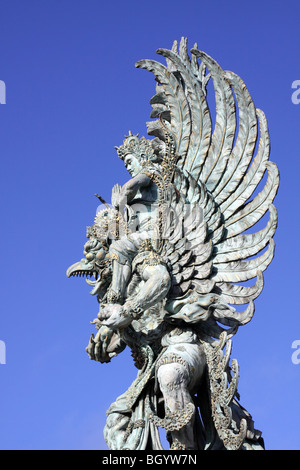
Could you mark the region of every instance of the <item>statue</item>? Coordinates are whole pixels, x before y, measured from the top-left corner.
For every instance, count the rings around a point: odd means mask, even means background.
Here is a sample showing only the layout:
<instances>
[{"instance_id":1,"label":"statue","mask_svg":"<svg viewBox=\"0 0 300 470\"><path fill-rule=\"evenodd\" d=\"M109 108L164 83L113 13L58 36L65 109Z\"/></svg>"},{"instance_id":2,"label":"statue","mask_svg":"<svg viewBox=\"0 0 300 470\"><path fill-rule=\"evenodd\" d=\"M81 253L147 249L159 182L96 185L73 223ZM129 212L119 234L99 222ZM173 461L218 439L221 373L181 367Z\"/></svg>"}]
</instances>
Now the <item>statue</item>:
<instances>
[{"instance_id":1,"label":"statue","mask_svg":"<svg viewBox=\"0 0 300 470\"><path fill-rule=\"evenodd\" d=\"M256 108L243 81L232 72L225 71L210 57L195 46L188 55L186 38L182 38L179 45L175 41L172 50L158 49L158 53L166 58L166 66L152 60L141 60L136 66L153 72L158 83L155 96L151 100L153 120L147 124L150 140L130 133L116 150L132 177L123 187L114 186L110 205L98 196L104 205L87 231L88 240L84 248L85 258L68 268L67 277L79 275L93 276L94 280L86 279L99 303L99 313L93 321L97 334L92 334L86 349L90 358L101 363L109 362L127 347L131 348L138 374L131 386L108 409L104 437L111 450L162 450L158 429L164 427L171 449L239 450L264 449L264 441L250 414L241 404L237 389L239 372L237 360L230 360L232 340L239 328L250 321L254 312L254 301L263 290L263 273L273 258L277 216L273 201L278 188L279 177L276 165L269 161L269 137L266 119L263 112ZM215 95L215 121L213 129L207 86L210 79L213 83ZM257 224L267 212L270 216L265 226ZM245 282L256 278L255 284Z\"/></svg>"}]
</instances>

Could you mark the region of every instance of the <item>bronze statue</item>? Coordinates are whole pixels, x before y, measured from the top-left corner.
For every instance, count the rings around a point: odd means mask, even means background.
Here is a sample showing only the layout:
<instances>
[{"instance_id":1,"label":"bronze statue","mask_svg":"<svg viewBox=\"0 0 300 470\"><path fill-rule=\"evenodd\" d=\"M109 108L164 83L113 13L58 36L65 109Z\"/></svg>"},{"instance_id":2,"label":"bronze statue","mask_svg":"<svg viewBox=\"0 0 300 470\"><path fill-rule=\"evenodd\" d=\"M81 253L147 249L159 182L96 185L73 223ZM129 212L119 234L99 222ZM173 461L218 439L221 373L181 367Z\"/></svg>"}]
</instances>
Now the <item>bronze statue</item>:
<instances>
[{"instance_id":1,"label":"bronze statue","mask_svg":"<svg viewBox=\"0 0 300 470\"><path fill-rule=\"evenodd\" d=\"M175 41L172 50L158 49L158 53L166 58L167 66L153 60L141 60L136 66L153 72L158 83L155 95L151 100L153 120L147 124L151 141L130 133L117 150L132 178L121 188L118 184L112 189L112 202L97 214L93 226L88 228L83 260L67 270L68 277L80 274L94 275L94 280L88 280L99 303L99 312L94 322L98 333L91 336L87 349L90 359L107 363L127 346L131 349L138 372L136 380L109 408L104 433L107 444L112 449L162 449L158 431L159 426L166 430L171 449L264 449L264 443L260 431L256 430L251 416L240 404L237 390L238 364L235 359L230 362L231 340L241 326L249 322L254 314L254 301L263 289L263 273L273 258L277 216L273 201L278 188L279 178L277 166L269 161L269 137L266 119L263 112L256 108L243 81L232 72L224 72L214 60L195 46L188 56L187 41L183 38L178 46ZM213 81L216 106L214 128L207 99L207 82ZM248 232L268 211L269 219L265 227ZM269 175L261 191L256 193L265 172ZM233 305L248 305L243 311L238 311ZM256 282L251 285L242 283L255 278ZM259 146L254 153L259 131Z\"/></svg>"}]
</instances>

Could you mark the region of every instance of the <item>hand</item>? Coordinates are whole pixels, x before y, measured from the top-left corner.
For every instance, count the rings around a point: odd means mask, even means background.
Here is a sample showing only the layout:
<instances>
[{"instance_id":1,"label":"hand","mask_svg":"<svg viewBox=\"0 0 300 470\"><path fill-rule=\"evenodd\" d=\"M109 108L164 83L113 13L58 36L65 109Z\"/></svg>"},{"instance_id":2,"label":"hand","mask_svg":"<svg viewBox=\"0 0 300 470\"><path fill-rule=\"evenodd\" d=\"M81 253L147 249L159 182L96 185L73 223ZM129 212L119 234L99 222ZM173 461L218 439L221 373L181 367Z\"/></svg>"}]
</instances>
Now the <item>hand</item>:
<instances>
[{"instance_id":1,"label":"hand","mask_svg":"<svg viewBox=\"0 0 300 470\"><path fill-rule=\"evenodd\" d=\"M113 186L111 200L113 206L116 208L120 207L119 206L119 203L121 187L119 184L117 184Z\"/></svg>"},{"instance_id":2,"label":"hand","mask_svg":"<svg viewBox=\"0 0 300 470\"><path fill-rule=\"evenodd\" d=\"M109 345L112 337L114 333L111 329L106 326L101 326L98 331L95 338L93 333L91 336L87 348L86 346L86 351L91 359L97 361L102 362L100 363L110 362L111 358L118 354L115 352L107 353L107 348Z\"/></svg>"},{"instance_id":3,"label":"hand","mask_svg":"<svg viewBox=\"0 0 300 470\"><path fill-rule=\"evenodd\" d=\"M128 316L124 316L124 311L122 305L118 304L107 304L102 306L100 311L97 315L99 319L101 324L109 327L113 329L121 329L126 327L130 324L132 319Z\"/></svg>"}]
</instances>

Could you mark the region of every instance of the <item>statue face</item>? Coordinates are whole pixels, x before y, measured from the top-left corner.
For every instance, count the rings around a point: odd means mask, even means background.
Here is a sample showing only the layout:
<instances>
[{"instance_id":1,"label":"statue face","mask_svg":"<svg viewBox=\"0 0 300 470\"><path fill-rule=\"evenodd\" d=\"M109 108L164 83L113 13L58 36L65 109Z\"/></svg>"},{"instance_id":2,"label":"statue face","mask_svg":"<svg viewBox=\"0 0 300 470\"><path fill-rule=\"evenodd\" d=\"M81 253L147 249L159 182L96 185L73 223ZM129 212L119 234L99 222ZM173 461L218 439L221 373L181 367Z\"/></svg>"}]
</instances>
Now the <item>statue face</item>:
<instances>
[{"instance_id":1,"label":"statue face","mask_svg":"<svg viewBox=\"0 0 300 470\"><path fill-rule=\"evenodd\" d=\"M111 275L110 266L107 262L107 256L108 252L100 241L95 238L91 238L84 244L84 254L85 258L69 267L67 274L68 277L77 276L85 276L87 284L93 287L92 291L90 293L93 295L103 295L107 288L111 280ZM94 280L88 278L94 276Z\"/></svg>"},{"instance_id":2,"label":"statue face","mask_svg":"<svg viewBox=\"0 0 300 470\"><path fill-rule=\"evenodd\" d=\"M125 157L124 162L126 167L132 177L136 176L140 171L141 171L142 167L137 157L132 154L129 154Z\"/></svg>"}]
</instances>

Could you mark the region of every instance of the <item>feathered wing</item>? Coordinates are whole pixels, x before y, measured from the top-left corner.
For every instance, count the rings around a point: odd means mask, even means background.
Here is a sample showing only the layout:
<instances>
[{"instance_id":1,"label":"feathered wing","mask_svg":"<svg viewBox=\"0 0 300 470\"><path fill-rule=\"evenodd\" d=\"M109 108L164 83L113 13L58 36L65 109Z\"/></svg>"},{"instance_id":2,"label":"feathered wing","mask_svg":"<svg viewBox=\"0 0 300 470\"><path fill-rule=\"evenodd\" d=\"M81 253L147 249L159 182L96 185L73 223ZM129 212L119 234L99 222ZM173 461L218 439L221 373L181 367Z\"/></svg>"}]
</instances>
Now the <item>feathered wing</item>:
<instances>
[{"instance_id":1,"label":"feathered wing","mask_svg":"<svg viewBox=\"0 0 300 470\"><path fill-rule=\"evenodd\" d=\"M180 197L177 207L177 221L184 230L180 236L178 229L167 224L168 236L162 252L171 266L172 278L172 288L170 292L170 301L173 307L192 291L196 291L202 295L215 294L230 308L221 307L215 304L212 328L219 332L216 322L233 327L248 322L252 317L254 310L253 300L261 293L263 286L263 272L271 262L274 252L273 238L277 225L277 214L273 203L279 184L279 175L276 165L269 161L270 145L267 123L264 113L256 108L243 81L232 72L225 71L209 56L195 47L191 51L191 59L187 52L186 39L182 39L178 51L176 41L171 50L159 49L158 53L166 58L167 66L155 61L138 61L137 66L153 72L158 83L156 95L151 99L153 110L151 117L157 119L147 124L149 135L155 136L161 148L164 148L165 134L162 122L174 139L178 156L177 167L173 177L173 183ZM207 86L209 79L213 83L215 98L215 115L214 130L207 98ZM228 305L249 304L244 312L235 312ZM261 226L261 218L269 212L269 219L265 226ZM256 282L252 286L238 284L255 278ZM187 202L191 209L186 211Z\"/></svg>"}]
</instances>

